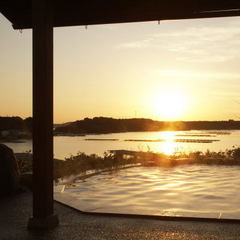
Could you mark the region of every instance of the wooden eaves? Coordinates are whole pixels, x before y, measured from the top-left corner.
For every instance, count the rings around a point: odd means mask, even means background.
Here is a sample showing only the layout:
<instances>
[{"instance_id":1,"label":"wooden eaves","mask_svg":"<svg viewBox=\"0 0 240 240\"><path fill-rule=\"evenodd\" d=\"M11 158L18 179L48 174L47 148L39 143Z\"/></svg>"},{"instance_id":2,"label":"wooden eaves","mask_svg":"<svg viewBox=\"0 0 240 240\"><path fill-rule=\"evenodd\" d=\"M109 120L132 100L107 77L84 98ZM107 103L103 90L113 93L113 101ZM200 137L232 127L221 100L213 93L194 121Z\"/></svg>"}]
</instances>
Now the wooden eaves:
<instances>
[{"instance_id":1,"label":"wooden eaves","mask_svg":"<svg viewBox=\"0 0 240 240\"><path fill-rule=\"evenodd\" d=\"M102 24L117 23L162 20L192 19L199 18L211 18L215 17L240 16L240 0L90 0L73 0L69 1L63 0L53 0L53 27L83 25ZM32 28L32 0L0 0L0 11L13 25L14 29L19 29Z\"/></svg>"}]
</instances>

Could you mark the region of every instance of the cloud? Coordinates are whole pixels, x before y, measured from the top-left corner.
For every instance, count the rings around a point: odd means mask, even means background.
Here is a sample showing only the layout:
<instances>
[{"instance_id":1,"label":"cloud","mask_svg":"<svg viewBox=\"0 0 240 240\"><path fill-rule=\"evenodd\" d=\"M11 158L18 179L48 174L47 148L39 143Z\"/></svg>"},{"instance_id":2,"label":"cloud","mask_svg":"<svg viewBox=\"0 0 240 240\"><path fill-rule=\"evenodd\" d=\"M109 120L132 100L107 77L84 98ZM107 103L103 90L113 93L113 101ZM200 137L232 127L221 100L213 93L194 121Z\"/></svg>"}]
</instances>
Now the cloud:
<instances>
[{"instance_id":1,"label":"cloud","mask_svg":"<svg viewBox=\"0 0 240 240\"><path fill-rule=\"evenodd\" d=\"M240 74L236 73L231 73L225 72L227 73L211 72L199 72L187 70L165 69L159 69L161 70L156 69L154 74L158 76L160 76L167 79L182 79L201 80L205 79L228 80L239 80L240 78Z\"/></svg>"},{"instance_id":2,"label":"cloud","mask_svg":"<svg viewBox=\"0 0 240 240\"><path fill-rule=\"evenodd\" d=\"M218 25L212 23L210 24L198 24L197 26L183 27L180 29L170 29L163 28L162 32L158 33L149 34L138 41L129 42L120 44L118 47L122 49L141 49L145 48L154 49L157 51L165 51L170 54L174 54L177 60L187 62L225 62L239 58L240 42L240 23L239 19L232 20L226 24Z\"/></svg>"},{"instance_id":3,"label":"cloud","mask_svg":"<svg viewBox=\"0 0 240 240\"><path fill-rule=\"evenodd\" d=\"M176 32L165 34L160 34L156 35L156 39L159 38L164 38L168 39L167 45L165 46L170 52L174 52L176 55L178 60L196 62L225 62L233 59L238 57L239 53L235 50L240 48L240 25L238 26L231 26L227 28L223 27L193 27L180 32Z\"/></svg>"},{"instance_id":4,"label":"cloud","mask_svg":"<svg viewBox=\"0 0 240 240\"><path fill-rule=\"evenodd\" d=\"M137 41L129 42L120 44L118 47L118 48L123 49L138 49L151 47L152 41L155 39L151 38L147 38L149 39L145 39Z\"/></svg>"}]
</instances>

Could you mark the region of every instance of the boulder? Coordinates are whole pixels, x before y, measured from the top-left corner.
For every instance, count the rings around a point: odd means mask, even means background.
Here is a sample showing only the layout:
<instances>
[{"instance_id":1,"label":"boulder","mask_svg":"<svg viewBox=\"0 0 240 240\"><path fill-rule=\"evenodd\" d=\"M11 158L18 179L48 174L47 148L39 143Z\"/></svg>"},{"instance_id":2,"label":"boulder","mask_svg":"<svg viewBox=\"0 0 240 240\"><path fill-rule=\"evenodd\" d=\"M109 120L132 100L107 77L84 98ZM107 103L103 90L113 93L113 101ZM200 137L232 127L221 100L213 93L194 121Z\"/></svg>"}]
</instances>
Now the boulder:
<instances>
[{"instance_id":1,"label":"boulder","mask_svg":"<svg viewBox=\"0 0 240 240\"><path fill-rule=\"evenodd\" d=\"M17 193L20 188L19 187L19 171L17 162L14 154L12 149L3 144L0 144L0 196L12 195L13 194Z\"/></svg>"}]
</instances>

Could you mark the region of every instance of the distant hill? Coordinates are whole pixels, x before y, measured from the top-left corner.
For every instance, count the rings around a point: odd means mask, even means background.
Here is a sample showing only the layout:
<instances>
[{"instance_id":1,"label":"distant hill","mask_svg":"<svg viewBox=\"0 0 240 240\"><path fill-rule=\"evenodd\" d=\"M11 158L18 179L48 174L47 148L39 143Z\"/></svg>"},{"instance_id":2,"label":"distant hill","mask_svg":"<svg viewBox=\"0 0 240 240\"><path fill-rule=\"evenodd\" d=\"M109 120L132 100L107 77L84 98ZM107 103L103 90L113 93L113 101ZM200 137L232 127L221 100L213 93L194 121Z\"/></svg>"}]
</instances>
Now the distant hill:
<instances>
[{"instance_id":1,"label":"distant hill","mask_svg":"<svg viewBox=\"0 0 240 240\"><path fill-rule=\"evenodd\" d=\"M184 130L229 130L240 129L240 121L228 120L230 121L177 121L173 122L165 121L158 121L150 119L141 118L121 119L117 119L105 117L96 117L92 118L86 118L73 122L69 122L61 124L54 124L54 134L95 134L108 133L129 132L150 131L173 130L177 131ZM23 119L19 117L0 117L0 136L4 131L19 132L23 132L30 136L32 132L32 118Z\"/></svg>"},{"instance_id":2,"label":"distant hill","mask_svg":"<svg viewBox=\"0 0 240 240\"><path fill-rule=\"evenodd\" d=\"M19 117L0 117L0 140L12 140L20 138L30 138L32 134L32 118L28 117L30 118L23 119Z\"/></svg>"},{"instance_id":3,"label":"distant hill","mask_svg":"<svg viewBox=\"0 0 240 240\"><path fill-rule=\"evenodd\" d=\"M25 119L20 118L22 117L15 116L17 117L13 116L15 117L0 117L0 131L9 130L14 130L23 131L32 132L32 119L33 118L29 117Z\"/></svg>"},{"instance_id":4,"label":"distant hill","mask_svg":"<svg viewBox=\"0 0 240 240\"><path fill-rule=\"evenodd\" d=\"M54 128L67 126L73 122L67 122L65 123L59 123L61 124L57 123L59 124L54 124Z\"/></svg>"},{"instance_id":5,"label":"distant hill","mask_svg":"<svg viewBox=\"0 0 240 240\"><path fill-rule=\"evenodd\" d=\"M94 118L87 118L63 125L55 127L55 133L70 134L104 133L130 132L145 131L150 131L173 130L177 131L184 130L227 130L240 129L240 121L228 120L230 121L177 121L173 122L161 121L157 121L150 119L141 118L123 119L118 119L103 117L96 117Z\"/></svg>"}]
</instances>

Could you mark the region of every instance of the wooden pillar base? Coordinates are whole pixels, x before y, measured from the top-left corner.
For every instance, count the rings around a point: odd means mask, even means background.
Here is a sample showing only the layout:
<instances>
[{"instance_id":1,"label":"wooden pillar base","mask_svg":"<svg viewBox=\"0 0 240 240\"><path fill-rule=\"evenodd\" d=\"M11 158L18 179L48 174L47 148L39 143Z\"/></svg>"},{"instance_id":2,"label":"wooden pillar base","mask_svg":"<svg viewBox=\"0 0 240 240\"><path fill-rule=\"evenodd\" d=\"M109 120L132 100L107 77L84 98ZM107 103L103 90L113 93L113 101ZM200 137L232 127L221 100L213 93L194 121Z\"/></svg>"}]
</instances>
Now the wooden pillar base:
<instances>
[{"instance_id":1,"label":"wooden pillar base","mask_svg":"<svg viewBox=\"0 0 240 240\"><path fill-rule=\"evenodd\" d=\"M59 220L57 215L52 215L45 218L34 218L34 217L29 219L28 224L28 229L31 230L47 230L52 229L58 226L59 224Z\"/></svg>"}]
</instances>

